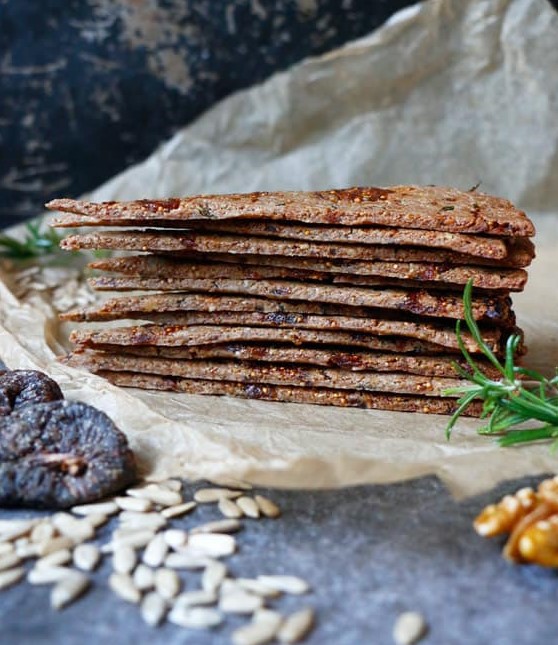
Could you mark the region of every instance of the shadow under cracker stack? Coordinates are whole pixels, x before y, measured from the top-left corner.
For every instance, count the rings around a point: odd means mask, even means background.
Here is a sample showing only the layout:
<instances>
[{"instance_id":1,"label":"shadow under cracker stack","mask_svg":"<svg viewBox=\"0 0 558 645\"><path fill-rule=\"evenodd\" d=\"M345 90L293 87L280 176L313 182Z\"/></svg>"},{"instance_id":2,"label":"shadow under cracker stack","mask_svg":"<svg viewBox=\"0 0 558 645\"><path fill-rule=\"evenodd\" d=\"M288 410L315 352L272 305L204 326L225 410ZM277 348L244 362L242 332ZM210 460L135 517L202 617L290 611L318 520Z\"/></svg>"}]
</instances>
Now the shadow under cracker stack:
<instances>
[{"instance_id":1,"label":"shadow under cracker stack","mask_svg":"<svg viewBox=\"0 0 558 645\"><path fill-rule=\"evenodd\" d=\"M482 336L499 357L510 334L518 332L509 292L523 290L527 279L526 268L534 257L534 227L526 215L505 199L443 187L396 186L388 188L356 188L311 192L272 192L97 203L62 198L48 203L48 208L62 212L53 222L54 227L103 227L65 237L62 248L119 251L118 256L92 262L90 267L103 273L89 282L98 291L122 293L103 303L63 314L65 321L104 323L72 333L75 351L64 359L68 364L94 372L121 386L280 401L448 414L455 409L456 400L441 393L464 382L453 368L453 360L463 366L455 335L455 320L463 316L462 288L472 277L474 286L473 313L481 328ZM470 352L479 352L473 339L463 336ZM470 414L479 414L480 407L471 407Z\"/></svg>"}]
</instances>

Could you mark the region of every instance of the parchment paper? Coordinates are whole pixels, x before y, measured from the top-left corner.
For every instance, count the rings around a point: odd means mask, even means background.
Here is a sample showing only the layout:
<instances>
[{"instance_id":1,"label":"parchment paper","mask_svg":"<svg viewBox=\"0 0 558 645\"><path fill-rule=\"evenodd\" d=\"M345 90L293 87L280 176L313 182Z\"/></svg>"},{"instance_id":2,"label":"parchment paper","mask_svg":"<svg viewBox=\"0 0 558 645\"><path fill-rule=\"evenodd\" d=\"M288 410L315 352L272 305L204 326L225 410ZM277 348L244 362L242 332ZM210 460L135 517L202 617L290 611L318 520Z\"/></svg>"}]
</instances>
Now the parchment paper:
<instances>
[{"instance_id":1,"label":"parchment paper","mask_svg":"<svg viewBox=\"0 0 558 645\"><path fill-rule=\"evenodd\" d=\"M482 190L505 196L532 212L538 229L538 257L532 267L526 293L514 297L520 325L525 329L531 367L551 374L558 363L558 307L555 284L558 267L558 225L554 213L558 191L558 96L555 72L558 67L558 15L542 0L487 1L433 0L401 13L373 35L320 58L308 60L261 85L227 99L177 135L142 164L128 170L92 193L91 199L122 199L261 189L317 189L361 184L436 183L468 188L482 179ZM431 473L439 475L457 497L478 492L506 478L555 470L557 459L545 445L504 450L475 434L476 421L463 421L449 444L444 438L445 416L342 409L117 389L103 380L56 363L55 356L67 346L67 330L59 327L52 306L39 292L19 301L9 289L10 275L0 283L0 355L11 368L43 368L61 383L67 398L83 400L104 409L128 435L148 477L179 475L193 478L235 476L268 485L292 487L340 486L368 482L391 482Z\"/></svg>"}]
</instances>

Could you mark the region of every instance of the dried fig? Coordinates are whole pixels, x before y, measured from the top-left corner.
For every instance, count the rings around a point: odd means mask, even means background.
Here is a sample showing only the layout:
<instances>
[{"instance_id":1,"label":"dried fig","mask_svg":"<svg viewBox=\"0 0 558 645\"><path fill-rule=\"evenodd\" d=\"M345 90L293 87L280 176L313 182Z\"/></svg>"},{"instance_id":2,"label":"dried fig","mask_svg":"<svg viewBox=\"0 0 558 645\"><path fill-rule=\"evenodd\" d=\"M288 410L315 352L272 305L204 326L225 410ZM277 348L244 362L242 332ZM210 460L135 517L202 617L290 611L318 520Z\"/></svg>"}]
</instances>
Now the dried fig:
<instances>
[{"instance_id":1,"label":"dried fig","mask_svg":"<svg viewBox=\"0 0 558 645\"><path fill-rule=\"evenodd\" d=\"M62 400L64 397L57 383L52 379L42 372L31 370L12 370L0 375L0 415L4 416L27 405Z\"/></svg>"},{"instance_id":2,"label":"dried fig","mask_svg":"<svg viewBox=\"0 0 558 645\"><path fill-rule=\"evenodd\" d=\"M132 483L136 477L135 459L125 436L103 412L81 402L56 401L17 408L8 416L0 417L0 505L62 508L99 499Z\"/></svg>"}]
</instances>

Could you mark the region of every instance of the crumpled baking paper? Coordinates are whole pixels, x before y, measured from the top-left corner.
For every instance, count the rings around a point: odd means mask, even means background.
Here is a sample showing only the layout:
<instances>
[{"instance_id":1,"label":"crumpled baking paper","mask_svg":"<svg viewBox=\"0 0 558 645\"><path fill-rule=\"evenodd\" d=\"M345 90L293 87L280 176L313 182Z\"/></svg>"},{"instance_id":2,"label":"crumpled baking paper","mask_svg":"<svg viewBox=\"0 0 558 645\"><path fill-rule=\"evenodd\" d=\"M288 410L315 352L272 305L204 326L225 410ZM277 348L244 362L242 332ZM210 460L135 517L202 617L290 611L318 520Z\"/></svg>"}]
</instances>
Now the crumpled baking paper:
<instances>
[{"instance_id":1,"label":"crumpled baking paper","mask_svg":"<svg viewBox=\"0 0 558 645\"><path fill-rule=\"evenodd\" d=\"M541 0L431 0L401 12L375 33L326 55L306 61L256 87L230 97L177 134L143 163L128 170L87 196L94 200L123 199L265 189L320 189L353 185L387 185L400 183L447 184L466 189L482 180L482 191L505 196L532 213L538 229L537 254L526 291L514 297L519 322L526 334L529 367L551 374L558 363L558 308L554 282L558 273L558 222L552 216L558 193L558 96L555 71L558 67L558 15ZM475 433L478 421L462 421L449 444L443 435L447 418L442 416L347 409L119 389L94 376L57 363L55 356L68 347L67 328L61 328L49 303L37 294L23 301L13 296L7 274L0 284L0 357L12 368L42 368L60 382L68 398L86 401L106 411L128 436L147 477L239 477L265 485L291 487L330 487L396 481L436 473L457 497L480 492L503 479L555 470L558 458L544 445L505 450Z\"/></svg>"}]
</instances>

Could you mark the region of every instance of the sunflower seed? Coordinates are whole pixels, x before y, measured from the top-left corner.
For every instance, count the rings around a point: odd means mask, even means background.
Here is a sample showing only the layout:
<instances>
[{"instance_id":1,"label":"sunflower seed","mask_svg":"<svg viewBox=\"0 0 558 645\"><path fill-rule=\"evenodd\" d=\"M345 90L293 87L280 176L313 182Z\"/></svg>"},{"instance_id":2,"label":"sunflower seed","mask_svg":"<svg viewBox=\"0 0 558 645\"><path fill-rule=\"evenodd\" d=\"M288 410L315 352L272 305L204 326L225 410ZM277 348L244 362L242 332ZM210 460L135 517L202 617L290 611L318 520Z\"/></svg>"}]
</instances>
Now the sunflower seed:
<instances>
[{"instance_id":1,"label":"sunflower seed","mask_svg":"<svg viewBox=\"0 0 558 645\"><path fill-rule=\"evenodd\" d=\"M153 507L153 503L148 499L132 497L126 496L128 497L116 497L114 501L120 509L125 511L146 512L150 511Z\"/></svg>"},{"instance_id":2,"label":"sunflower seed","mask_svg":"<svg viewBox=\"0 0 558 645\"><path fill-rule=\"evenodd\" d=\"M275 625L277 629L283 621L283 616L278 612L274 610L268 609L265 607L256 611L253 616L253 621L260 623L270 623Z\"/></svg>"},{"instance_id":3,"label":"sunflower seed","mask_svg":"<svg viewBox=\"0 0 558 645\"><path fill-rule=\"evenodd\" d=\"M179 517L188 513L192 510L197 506L196 502L191 501L185 503L174 506L167 507L160 512L162 516L167 519Z\"/></svg>"},{"instance_id":4,"label":"sunflower seed","mask_svg":"<svg viewBox=\"0 0 558 645\"><path fill-rule=\"evenodd\" d=\"M254 595L244 591L233 592L221 595L219 602L219 609L226 613L250 614L263 606L263 599L259 596Z\"/></svg>"},{"instance_id":5,"label":"sunflower seed","mask_svg":"<svg viewBox=\"0 0 558 645\"><path fill-rule=\"evenodd\" d=\"M242 587L237 584L237 579L225 578L222 582L219 589L220 595L224 595L236 593L240 593L246 591Z\"/></svg>"},{"instance_id":6,"label":"sunflower seed","mask_svg":"<svg viewBox=\"0 0 558 645\"><path fill-rule=\"evenodd\" d=\"M74 540L66 536L61 536L59 537L50 539L37 545L37 555L42 557L63 549L68 548L72 548L74 545Z\"/></svg>"},{"instance_id":7,"label":"sunflower seed","mask_svg":"<svg viewBox=\"0 0 558 645\"><path fill-rule=\"evenodd\" d=\"M165 600L156 592L149 592L142 600L140 609L143 620L149 625L154 627L160 624L163 620L167 612L167 605Z\"/></svg>"},{"instance_id":8,"label":"sunflower seed","mask_svg":"<svg viewBox=\"0 0 558 645\"><path fill-rule=\"evenodd\" d=\"M37 520L2 520L0 523L0 542L11 541L30 533L30 532L38 522Z\"/></svg>"},{"instance_id":9,"label":"sunflower seed","mask_svg":"<svg viewBox=\"0 0 558 645\"><path fill-rule=\"evenodd\" d=\"M278 596L282 593L280 590L270 587L256 579L242 578L238 578L234 580L239 587L254 594L267 598L273 598Z\"/></svg>"},{"instance_id":10,"label":"sunflower seed","mask_svg":"<svg viewBox=\"0 0 558 645\"><path fill-rule=\"evenodd\" d=\"M20 564L21 560L19 556L15 553L9 553L0 557L0 571L13 568Z\"/></svg>"},{"instance_id":11,"label":"sunflower seed","mask_svg":"<svg viewBox=\"0 0 558 645\"><path fill-rule=\"evenodd\" d=\"M99 548L93 544L80 544L73 550L73 561L75 566L79 569L86 571L91 571L96 568L100 560L101 554Z\"/></svg>"},{"instance_id":12,"label":"sunflower seed","mask_svg":"<svg viewBox=\"0 0 558 645\"><path fill-rule=\"evenodd\" d=\"M156 531L166 525L166 520L157 512L146 513L130 511L122 511L119 517L119 520L123 528L141 529L151 529Z\"/></svg>"},{"instance_id":13,"label":"sunflower seed","mask_svg":"<svg viewBox=\"0 0 558 645\"><path fill-rule=\"evenodd\" d=\"M277 518L281 515L281 511L279 507L272 501L265 497L260 495L255 495L254 499L257 504L260 511L265 517L273 519Z\"/></svg>"},{"instance_id":14,"label":"sunflower seed","mask_svg":"<svg viewBox=\"0 0 558 645\"><path fill-rule=\"evenodd\" d=\"M115 537L112 542L106 544L101 547L101 553L110 553L114 551L114 549L120 546L129 546L136 549L145 547L154 536L155 535L154 531L148 530L135 530L121 536Z\"/></svg>"},{"instance_id":15,"label":"sunflower seed","mask_svg":"<svg viewBox=\"0 0 558 645\"><path fill-rule=\"evenodd\" d=\"M270 610L263 609L257 611L254 615L252 622L234 631L232 635L232 639L233 645L263 645L273 640L281 625L282 619L280 614Z\"/></svg>"},{"instance_id":16,"label":"sunflower seed","mask_svg":"<svg viewBox=\"0 0 558 645\"><path fill-rule=\"evenodd\" d=\"M33 585L43 585L56 583L63 579L75 574L75 571L67 567L53 566L49 567L44 566L40 567L35 567L29 571L27 578L28 582Z\"/></svg>"},{"instance_id":17,"label":"sunflower seed","mask_svg":"<svg viewBox=\"0 0 558 645\"><path fill-rule=\"evenodd\" d=\"M53 552L39 559L35 563L35 567L40 568L47 567L47 568L60 566L69 563L72 559L72 554L69 548L64 548Z\"/></svg>"},{"instance_id":18,"label":"sunflower seed","mask_svg":"<svg viewBox=\"0 0 558 645\"><path fill-rule=\"evenodd\" d=\"M135 568L137 561L137 555L134 549L130 546L118 546L113 553L113 568L116 573L124 574L128 574Z\"/></svg>"},{"instance_id":19,"label":"sunflower seed","mask_svg":"<svg viewBox=\"0 0 558 645\"><path fill-rule=\"evenodd\" d=\"M129 574L121 573L112 573L109 578L109 585L113 592L125 601L136 604L140 602L141 597L141 593L135 586L132 579Z\"/></svg>"},{"instance_id":20,"label":"sunflower seed","mask_svg":"<svg viewBox=\"0 0 558 645\"><path fill-rule=\"evenodd\" d=\"M182 490L182 482L178 480L173 479L169 479L158 483L160 484L159 485L169 489L170 490L174 492L181 492Z\"/></svg>"},{"instance_id":21,"label":"sunflower seed","mask_svg":"<svg viewBox=\"0 0 558 645\"><path fill-rule=\"evenodd\" d=\"M153 588L154 584L154 571L149 567L144 564L139 564L136 568L133 574L133 580L134 584L140 591L144 591Z\"/></svg>"},{"instance_id":22,"label":"sunflower seed","mask_svg":"<svg viewBox=\"0 0 558 645\"><path fill-rule=\"evenodd\" d=\"M73 572L72 574L60 580L52 589L50 597L51 607L57 610L61 609L71 603L83 594L87 590L91 583L88 577L81 573Z\"/></svg>"},{"instance_id":23,"label":"sunflower seed","mask_svg":"<svg viewBox=\"0 0 558 645\"><path fill-rule=\"evenodd\" d=\"M197 490L194 494L194 500L199 503L214 503L223 498L234 499L241 496L243 492L224 488L204 488Z\"/></svg>"},{"instance_id":24,"label":"sunflower seed","mask_svg":"<svg viewBox=\"0 0 558 645\"><path fill-rule=\"evenodd\" d=\"M142 559L145 564L153 567L157 567L161 566L165 559L168 552L168 545L165 540L165 537L163 533L158 533L149 543L144 551Z\"/></svg>"},{"instance_id":25,"label":"sunflower seed","mask_svg":"<svg viewBox=\"0 0 558 645\"><path fill-rule=\"evenodd\" d=\"M177 625L188 628L201 629L206 629L217 626L223 621L222 617L216 610L200 607L187 608L186 607L173 608L168 617L169 621Z\"/></svg>"},{"instance_id":26,"label":"sunflower seed","mask_svg":"<svg viewBox=\"0 0 558 645\"><path fill-rule=\"evenodd\" d=\"M104 514L98 513L93 513L86 515L85 520L95 529L105 524L108 520L108 516Z\"/></svg>"},{"instance_id":27,"label":"sunflower seed","mask_svg":"<svg viewBox=\"0 0 558 645\"><path fill-rule=\"evenodd\" d=\"M242 528L242 524L236 519L227 519L210 522L193 528L191 532L192 534L207 533L232 533L236 532Z\"/></svg>"},{"instance_id":28,"label":"sunflower seed","mask_svg":"<svg viewBox=\"0 0 558 645\"><path fill-rule=\"evenodd\" d=\"M290 594L294 594L296 595L303 594L309 591L310 587L305 581L298 577L285 575L261 575L256 579L265 585L274 589Z\"/></svg>"},{"instance_id":29,"label":"sunflower seed","mask_svg":"<svg viewBox=\"0 0 558 645\"><path fill-rule=\"evenodd\" d=\"M247 517L255 519L259 518L260 514L259 506L253 498L246 496L241 496L235 501L238 506Z\"/></svg>"},{"instance_id":30,"label":"sunflower seed","mask_svg":"<svg viewBox=\"0 0 558 645\"><path fill-rule=\"evenodd\" d=\"M160 568L155 571L154 578L155 589L164 599L169 600L175 597L180 591L181 585L181 581L176 571L166 568Z\"/></svg>"},{"instance_id":31,"label":"sunflower seed","mask_svg":"<svg viewBox=\"0 0 558 645\"><path fill-rule=\"evenodd\" d=\"M211 559L206 556L199 553L192 553L185 552L181 553L170 553L165 560L165 566L174 569L196 570L203 569L211 562Z\"/></svg>"},{"instance_id":32,"label":"sunflower seed","mask_svg":"<svg viewBox=\"0 0 558 645\"><path fill-rule=\"evenodd\" d=\"M156 504L164 506L174 506L182 503L182 497L178 492L172 491L165 487L154 484L150 484L144 487L127 490L127 494L133 497L147 499Z\"/></svg>"},{"instance_id":33,"label":"sunflower seed","mask_svg":"<svg viewBox=\"0 0 558 645\"><path fill-rule=\"evenodd\" d=\"M17 583L22 579L25 574L25 568L16 568L14 569L7 570L0 572L0 590L7 588Z\"/></svg>"},{"instance_id":34,"label":"sunflower seed","mask_svg":"<svg viewBox=\"0 0 558 645\"><path fill-rule=\"evenodd\" d=\"M198 534L190 536L188 544L191 548L199 551L211 557L218 558L228 556L235 552L236 548L236 542L233 536L223 534Z\"/></svg>"},{"instance_id":35,"label":"sunflower seed","mask_svg":"<svg viewBox=\"0 0 558 645\"><path fill-rule=\"evenodd\" d=\"M211 605L217 603L217 595L216 593L203 590L195 590L190 592L185 592L176 597L174 604L174 607L184 607L182 608L204 605Z\"/></svg>"},{"instance_id":36,"label":"sunflower seed","mask_svg":"<svg viewBox=\"0 0 558 645\"><path fill-rule=\"evenodd\" d=\"M37 524L32 530L30 536L30 541L36 543L40 543L48 540L54 537L56 530L52 523L47 521Z\"/></svg>"},{"instance_id":37,"label":"sunflower seed","mask_svg":"<svg viewBox=\"0 0 558 645\"><path fill-rule=\"evenodd\" d=\"M74 514L83 515L97 514L108 515L115 515L119 510L119 508L115 502L110 501L106 502L102 502L75 506L70 509Z\"/></svg>"},{"instance_id":38,"label":"sunflower seed","mask_svg":"<svg viewBox=\"0 0 558 645\"><path fill-rule=\"evenodd\" d=\"M121 528L117 528L112 532L111 537L113 541L125 540L131 536L135 536L139 533L143 533L145 531L149 532L153 537L156 533L155 530L149 529L143 529L132 527L125 527Z\"/></svg>"},{"instance_id":39,"label":"sunflower seed","mask_svg":"<svg viewBox=\"0 0 558 645\"><path fill-rule=\"evenodd\" d=\"M14 545L16 554L22 559L38 557L39 553L39 544L30 542L24 543L22 542Z\"/></svg>"},{"instance_id":40,"label":"sunflower seed","mask_svg":"<svg viewBox=\"0 0 558 645\"><path fill-rule=\"evenodd\" d=\"M252 490L253 486L250 484L241 480L237 480L233 478L228 478L224 477L210 480L210 484L211 483L215 485L232 489L247 490Z\"/></svg>"},{"instance_id":41,"label":"sunflower seed","mask_svg":"<svg viewBox=\"0 0 558 645\"><path fill-rule=\"evenodd\" d=\"M174 549L177 549L184 546L187 541L187 535L186 531L179 529L169 529L164 532L164 540L167 545Z\"/></svg>"},{"instance_id":42,"label":"sunflower seed","mask_svg":"<svg viewBox=\"0 0 558 645\"><path fill-rule=\"evenodd\" d=\"M287 617L283 623L277 634L277 639L282 643L295 643L301 641L309 632L312 628L314 623L314 610L307 608L296 612Z\"/></svg>"},{"instance_id":43,"label":"sunflower seed","mask_svg":"<svg viewBox=\"0 0 558 645\"><path fill-rule=\"evenodd\" d=\"M205 569L203 573L201 582L203 590L211 593L215 593L227 575L227 569L225 565L217 561L213 561Z\"/></svg>"},{"instance_id":44,"label":"sunflower seed","mask_svg":"<svg viewBox=\"0 0 558 645\"><path fill-rule=\"evenodd\" d=\"M76 543L83 542L90 539L94 536L94 530L90 523L84 520L79 520L67 513L56 513L52 518L52 523L53 525L61 535L71 539Z\"/></svg>"},{"instance_id":45,"label":"sunflower seed","mask_svg":"<svg viewBox=\"0 0 558 645\"><path fill-rule=\"evenodd\" d=\"M3 542L5 543L0 543L0 555L5 555L9 553L13 553L15 550L14 544L10 542Z\"/></svg>"},{"instance_id":46,"label":"sunflower seed","mask_svg":"<svg viewBox=\"0 0 558 645\"><path fill-rule=\"evenodd\" d=\"M423 616L417 612L405 612L399 616L394 626L393 633L393 639L397 645L411 645L417 642L426 634L427 626Z\"/></svg>"},{"instance_id":47,"label":"sunflower seed","mask_svg":"<svg viewBox=\"0 0 558 645\"><path fill-rule=\"evenodd\" d=\"M234 501L226 498L221 498L218 503L218 508L221 513L226 517L232 519L236 519L240 518L244 515L242 511Z\"/></svg>"}]
</instances>

